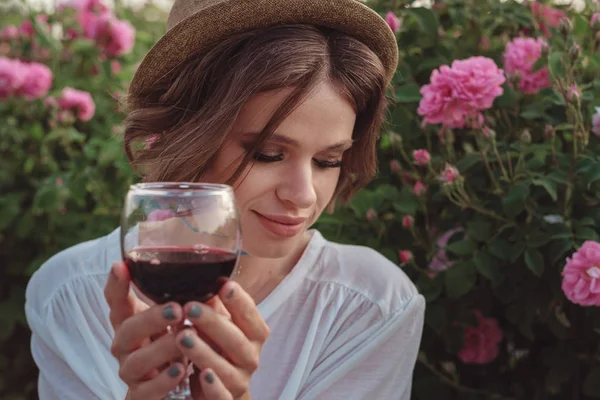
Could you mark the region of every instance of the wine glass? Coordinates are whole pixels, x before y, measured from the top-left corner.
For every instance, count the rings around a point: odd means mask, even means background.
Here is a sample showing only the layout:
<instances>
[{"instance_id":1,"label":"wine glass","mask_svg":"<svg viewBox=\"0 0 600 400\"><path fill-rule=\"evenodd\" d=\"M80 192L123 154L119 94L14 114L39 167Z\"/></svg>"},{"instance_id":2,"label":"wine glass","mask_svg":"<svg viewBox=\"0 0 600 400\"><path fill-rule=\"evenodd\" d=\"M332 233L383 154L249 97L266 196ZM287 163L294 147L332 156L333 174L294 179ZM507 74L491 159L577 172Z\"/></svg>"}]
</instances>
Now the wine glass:
<instances>
[{"instance_id":1,"label":"wine glass","mask_svg":"<svg viewBox=\"0 0 600 400\"><path fill-rule=\"evenodd\" d=\"M215 296L226 281L237 272L241 247L241 231L238 212L232 188L227 185L196 183L157 182L132 185L127 193L121 221L121 248L123 260L127 266L134 285L146 298L158 305L173 301L183 305L192 300L203 302ZM184 400L191 399L188 376L169 394L168 399ZM179 327L171 327L172 332Z\"/></svg>"}]
</instances>

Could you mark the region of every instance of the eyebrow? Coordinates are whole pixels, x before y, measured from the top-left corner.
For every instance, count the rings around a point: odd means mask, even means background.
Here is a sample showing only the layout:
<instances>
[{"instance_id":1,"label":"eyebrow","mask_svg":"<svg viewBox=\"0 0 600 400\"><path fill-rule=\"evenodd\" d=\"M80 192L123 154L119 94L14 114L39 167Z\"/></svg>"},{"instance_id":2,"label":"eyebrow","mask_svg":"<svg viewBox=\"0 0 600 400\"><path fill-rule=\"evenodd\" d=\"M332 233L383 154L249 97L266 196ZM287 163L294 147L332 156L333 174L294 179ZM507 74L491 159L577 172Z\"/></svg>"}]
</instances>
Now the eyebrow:
<instances>
[{"instance_id":1,"label":"eyebrow","mask_svg":"<svg viewBox=\"0 0 600 400\"><path fill-rule=\"evenodd\" d=\"M268 141L292 146L299 147L299 142L294 139L288 137L277 133L273 133L273 134L269 136ZM347 140L343 141L330 145L321 151L343 151L347 150L352 147L353 140ZM242 134L242 138L253 138L259 135L259 132L250 132Z\"/></svg>"}]
</instances>

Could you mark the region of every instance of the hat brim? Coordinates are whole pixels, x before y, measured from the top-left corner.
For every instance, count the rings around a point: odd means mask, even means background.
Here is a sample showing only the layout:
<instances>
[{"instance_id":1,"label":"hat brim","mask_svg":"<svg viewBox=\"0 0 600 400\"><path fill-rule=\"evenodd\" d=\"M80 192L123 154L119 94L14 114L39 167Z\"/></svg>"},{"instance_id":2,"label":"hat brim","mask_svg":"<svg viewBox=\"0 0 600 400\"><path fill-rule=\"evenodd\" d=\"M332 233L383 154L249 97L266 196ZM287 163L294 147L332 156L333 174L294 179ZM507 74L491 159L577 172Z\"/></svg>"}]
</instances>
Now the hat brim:
<instances>
[{"instance_id":1,"label":"hat brim","mask_svg":"<svg viewBox=\"0 0 600 400\"><path fill-rule=\"evenodd\" d=\"M140 63L129 86L129 101L131 106L145 94L147 88L168 78L170 72L190 55L236 32L285 24L308 24L326 27L344 32L363 42L379 56L385 68L388 82L392 79L396 69L398 60L398 49L395 35L382 17L367 6L355 0L231 0L221 2L191 15L166 32L153 46Z\"/></svg>"}]
</instances>

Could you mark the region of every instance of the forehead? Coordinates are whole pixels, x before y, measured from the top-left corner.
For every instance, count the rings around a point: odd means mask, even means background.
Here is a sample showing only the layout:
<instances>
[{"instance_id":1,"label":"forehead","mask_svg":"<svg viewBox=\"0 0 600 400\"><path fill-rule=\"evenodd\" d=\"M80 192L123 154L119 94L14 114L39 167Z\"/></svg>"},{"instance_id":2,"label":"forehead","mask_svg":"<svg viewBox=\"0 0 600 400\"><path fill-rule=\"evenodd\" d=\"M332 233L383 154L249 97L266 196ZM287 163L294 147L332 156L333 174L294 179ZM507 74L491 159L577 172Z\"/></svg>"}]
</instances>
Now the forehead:
<instances>
[{"instance_id":1,"label":"forehead","mask_svg":"<svg viewBox=\"0 0 600 400\"><path fill-rule=\"evenodd\" d=\"M327 83L320 83L314 91L285 118L279 125L277 129L277 135L287 137L298 143L326 146L345 140L351 140L356 116L353 106L333 86ZM246 103L234 124L233 133L238 137L246 136L250 133L256 133L261 131L271 118L273 114L292 91L292 89L283 89L276 91L259 94Z\"/></svg>"}]
</instances>

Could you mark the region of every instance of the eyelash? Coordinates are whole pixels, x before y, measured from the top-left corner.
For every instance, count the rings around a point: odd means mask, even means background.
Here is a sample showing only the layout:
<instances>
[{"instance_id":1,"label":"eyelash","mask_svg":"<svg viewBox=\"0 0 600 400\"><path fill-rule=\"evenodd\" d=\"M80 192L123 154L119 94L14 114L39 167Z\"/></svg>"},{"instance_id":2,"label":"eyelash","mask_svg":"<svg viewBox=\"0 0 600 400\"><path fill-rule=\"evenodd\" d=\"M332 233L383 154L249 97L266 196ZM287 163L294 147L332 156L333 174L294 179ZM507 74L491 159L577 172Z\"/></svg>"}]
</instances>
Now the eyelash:
<instances>
[{"instance_id":1,"label":"eyelash","mask_svg":"<svg viewBox=\"0 0 600 400\"><path fill-rule=\"evenodd\" d=\"M261 153L254 153L253 158L257 161L267 163L282 161L284 155L280 154L272 156ZM313 159L316 165L320 168L339 168L342 164L342 160L332 161L326 161Z\"/></svg>"}]
</instances>

